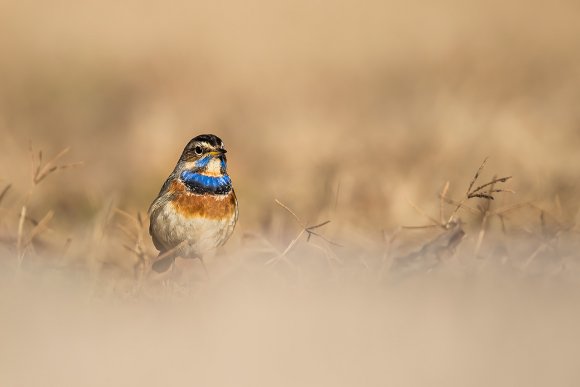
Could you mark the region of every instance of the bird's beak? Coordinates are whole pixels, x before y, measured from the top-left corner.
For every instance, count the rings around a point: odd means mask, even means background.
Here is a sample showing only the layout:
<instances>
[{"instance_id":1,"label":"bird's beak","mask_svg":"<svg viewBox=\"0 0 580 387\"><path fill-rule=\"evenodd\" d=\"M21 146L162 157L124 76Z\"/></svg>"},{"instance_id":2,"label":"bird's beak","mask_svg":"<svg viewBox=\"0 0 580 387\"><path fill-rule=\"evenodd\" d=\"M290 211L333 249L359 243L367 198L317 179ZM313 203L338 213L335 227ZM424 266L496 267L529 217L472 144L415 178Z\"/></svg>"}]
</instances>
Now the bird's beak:
<instances>
[{"instance_id":1,"label":"bird's beak","mask_svg":"<svg viewBox=\"0 0 580 387\"><path fill-rule=\"evenodd\" d=\"M218 149L220 150L216 150L209 152L209 155L214 156L220 156L228 152L224 149Z\"/></svg>"}]
</instances>

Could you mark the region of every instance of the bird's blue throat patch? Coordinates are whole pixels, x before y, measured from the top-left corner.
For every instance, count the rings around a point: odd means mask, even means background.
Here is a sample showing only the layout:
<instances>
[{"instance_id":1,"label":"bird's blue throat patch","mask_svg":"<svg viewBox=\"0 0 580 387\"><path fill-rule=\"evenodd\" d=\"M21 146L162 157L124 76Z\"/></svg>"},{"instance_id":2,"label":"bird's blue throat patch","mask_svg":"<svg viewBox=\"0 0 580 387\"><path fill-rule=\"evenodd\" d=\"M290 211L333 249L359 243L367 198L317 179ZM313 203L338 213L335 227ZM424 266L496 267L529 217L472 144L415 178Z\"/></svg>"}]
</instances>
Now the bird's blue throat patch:
<instances>
[{"instance_id":1,"label":"bird's blue throat patch","mask_svg":"<svg viewBox=\"0 0 580 387\"><path fill-rule=\"evenodd\" d=\"M212 157L208 155L196 161L195 160L195 164L196 168L204 168L208 165L212 158Z\"/></svg>"},{"instance_id":2,"label":"bird's blue throat patch","mask_svg":"<svg viewBox=\"0 0 580 387\"><path fill-rule=\"evenodd\" d=\"M195 168L198 170L204 170L212 159L213 157L208 155L203 157L196 161L195 162ZM225 174L226 168L226 162L224 158L225 157L220 157L221 168L221 172Z\"/></svg>"},{"instance_id":3,"label":"bird's blue throat patch","mask_svg":"<svg viewBox=\"0 0 580 387\"><path fill-rule=\"evenodd\" d=\"M209 176L186 170L181 173L180 178L185 185L193 192L199 194L226 194L230 192L232 188L230 177L226 174L221 176Z\"/></svg>"}]
</instances>

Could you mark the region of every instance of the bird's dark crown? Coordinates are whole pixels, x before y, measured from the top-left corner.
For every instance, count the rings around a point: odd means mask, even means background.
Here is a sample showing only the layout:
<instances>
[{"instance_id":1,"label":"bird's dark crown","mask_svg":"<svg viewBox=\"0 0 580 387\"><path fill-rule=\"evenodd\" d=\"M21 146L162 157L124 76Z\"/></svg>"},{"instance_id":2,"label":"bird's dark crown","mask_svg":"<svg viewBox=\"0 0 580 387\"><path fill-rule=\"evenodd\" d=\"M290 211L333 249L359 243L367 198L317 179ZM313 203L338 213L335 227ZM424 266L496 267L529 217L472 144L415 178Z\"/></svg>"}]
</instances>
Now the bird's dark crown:
<instances>
[{"instance_id":1,"label":"bird's dark crown","mask_svg":"<svg viewBox=\"0 0 580 387\"><path fill-rule=\"evenodd\" d=\"M226 153L222 140L218 137L212 134L203 134L195 137L188 143L184 149L181 159L183 161L193 161L198 159L210 152L219 152L223 154Z\"/></svg>"},{"instance_id":2,"label":"bird's dark crown","mask_svg":"<svg viewBox=\"0 0 580 387\"><path fill-rule=\"evenodd\" d=\"M215 135L211 134L203 134L195 137L190 141L190 143L195 142L203 142L207 143L213 147L219 147L223 146L223 143L221 139Z\"/></svg>"}]
</instances>

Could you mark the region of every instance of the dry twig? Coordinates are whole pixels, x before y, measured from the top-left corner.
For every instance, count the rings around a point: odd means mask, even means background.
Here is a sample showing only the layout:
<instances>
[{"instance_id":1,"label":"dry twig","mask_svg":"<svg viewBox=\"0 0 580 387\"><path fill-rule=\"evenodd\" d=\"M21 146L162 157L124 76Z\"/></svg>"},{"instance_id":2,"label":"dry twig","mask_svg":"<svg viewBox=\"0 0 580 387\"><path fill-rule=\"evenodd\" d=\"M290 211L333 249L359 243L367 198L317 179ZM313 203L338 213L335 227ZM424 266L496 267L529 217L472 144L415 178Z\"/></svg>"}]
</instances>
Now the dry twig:
<instances>
[{"instance_id":1,"label":"dry twig","mask_svg":"<svg viewBox=\"0 0 580 387\"><path fill-rule=\"evenodd\" d=\"M274 199L275 203L282 207L284 209L291 214L301 228L300 232L298 234L289 244L284 251L267 261L266 264L267 265L271 264L279 260L282 260L290 264L292 264L287 260L286 256L292 249L297 243L300 239L306 232L307 236L307 242L310 241L311 237L314 236L318 237L323 240L329 244L337 246L342 246L337 243L331 241L319 233L314 230L324 226L330 223L330 219L321 223L311 226L306 226L296 214L296 213L283 203L277 199Z\"/></svg>"},{"instance_id":2,"label":"dry twig","mask_svg":"<svg viewBox=\"0 0 580 387\"><path fill-rule=\"evenodd\" d=\"M37 185L50 175L52 173L57 171L81 166L85 163L81 162L78 162L66 164L57 164L58 161L70 151L70 148L65 148L49 161L43 164L43 154L41 149L36 156L31 143L29 149L31 154L32 170L33 184Z\"/></svg>"},{"instance_id":3,"label":"dry twig","mask_svg":"<svg viewBox=\"0 0 580 387\"><path fill-rule=\"evenodd\" d=\"M0 204L1 204L7 193L10 189L11 188L11 184L8 184L2 191L0 194Z\"/></svg>"},{"instance_id":4,"label":"dry twig","mask_svg":"<svg viewBox=\"0 0 580 387\"><path fill-rule=\"evenodd\" d=\"M321 223L311 226L306 226L294 212L287 206L281 202L277 199L275 199L275 202L287 211L292 215L303 230L305 232L308 234L307 241L309 241L313 235L318 237L322 239L326 242L333 245L341 247L341 245L329 240L320 234L312 230L314 230L330 223L330 219Z\"/></svg>"},{"instance_id":5,"label":"dry twig","mask_svg":"<svg viewBox=\"0 0 580 387\"><path fill-rule=\"evenodd\" d=\"M488 160L488 157L486 157L476 172L467 189L465 196L465 198L458 202L455 202L456 206L449 219L448 224L453 220L459 210L464 207L464 203L468 200L474 198L480 198L488 200L494 200L493 194L503 192L514 193L514 191L507 189L497 189L493 187L498 183L504 183L513 177L510 176L498 178L494 178L488 182L480 185L473 189L473 188ZM485 188L489 188L486 192L482 192Z\"/></svg>"}]
</instances>

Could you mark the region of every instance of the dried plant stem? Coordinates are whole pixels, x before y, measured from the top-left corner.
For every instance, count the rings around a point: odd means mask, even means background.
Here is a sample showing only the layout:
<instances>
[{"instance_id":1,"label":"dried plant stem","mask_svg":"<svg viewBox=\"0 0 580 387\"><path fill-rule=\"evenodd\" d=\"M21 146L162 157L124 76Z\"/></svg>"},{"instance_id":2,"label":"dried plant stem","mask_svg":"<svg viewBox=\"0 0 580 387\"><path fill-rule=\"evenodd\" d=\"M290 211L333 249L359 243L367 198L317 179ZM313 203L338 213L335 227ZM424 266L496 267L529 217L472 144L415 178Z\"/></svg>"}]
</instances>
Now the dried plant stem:
<instances>
[{"instance_id":1,"label":"dried plant stem","mask_svg":"<svg viewBox=\"0 0 580 387\"><path fill-rule=\"evenodd\" d=\"M38 151L38 156L36 157L31 143L29 147L31 156L33 185L35 186L40 183L52 173L59 170L81 166L85 163L81 162L57 165L57 162L70 151L69 147L64 149L46 163L43 163L43 155L42 151Z\"/></svg>"},{"instance_id":2,"label":"dried plant stem","mask_svg":"<svg viewBox=\"0 0 580 387\"><path fill-rule=\"evenodd\" d=\"M448 197L442 197L442 200L446 203L456 206L460 206L460 207L469 211L473 213L474 214L480 214L480 210L476 209L472 207L459 202L452 199Z\"/></svg>"},{"instance_id":3,"label":"dried plant stem","mask_svg":"<svg viewBox=\"0 0 580 387\"><path fill-rule=\"evenodd\" d=\"M526 271L531 264L541 252L542 252L549 246L545 243L541 243L528 258L523 264L521 268L523 270L521 271Z\"/></svg>"},{"instance_id":4,"label":"dried plant stem","mask_svg":"<svg viewBox=\"0 0 580 387\"><path fill-rule=\"evenodd\" d=\"M393 256L393 247L396 239L400 233L403 228L399 226L390 236L383 230L383 239L385 244L385 248L381 260L381 264L378 277L380 279L384 278L384 273L388 271L392 265L394 261Z\"/></svg>"},{"instance_id":5,"label":"dried plant stem","mask_svg":"<svg viewBox=\"0 0 580 387\"><path fill-rule=\"evenodd\" d=\"M277 199L275 199L274 202L283 208L287 211L295 218L299 225L303 228L305 228L298 216L287 206L281 202Z\"/></svg>"},{"instance_id":6,"label":"dried plant stem","mask_svg":"<svg viewBox=\"0 0 580 387\"><path fill-rule=\"evenodd\" d=\"M309 241L312 236L316 236L322 239L328 243L339 247L342 245L329 240L325 237L317 232L313 231L314 230L330 223L330 219L321 223L311 226L306 226L296 214L296 213L287 206L281 202L277 199L273 200L283 208L287 211L293 216L300 227L308 234L307 241Z\"/></svg>"},{"instance_id":7,"label":"dried plant stem","mask_svg":"<svg viewBox=\"0 0 580 387\"><path fill-rule=\"evenodd\" d=\"M286 256L288 253L296 244L305 232L305 229L302 229L299 233L290 243L286 248L280 255L282 256Z\"/></svg>"},{"instance_id":8,"label":"dried plant stem","mask_svg":"<svg viewBox=\"0 0 580 387\"><path fill-rule=\"evenodd\" d=\"M42 233L48 229L48 224L53 217L54 215L54 211L50 210L36 225L30 232L24 244L24 247L26 247L33 242L34 238Z\"/></svg>"},{"instance_id":9,"label":"dried plant stem","mask_svg":"<svg viewBox=\"0 0 580 387\"><path fill-rule=\"evenodd\" d=\"M10 189L12 185L10 184L8 184L2 191L0 194L0 204L1 204L7 193Z\"/></svg>"},{"instance_id":10,"label":"dried plant stem","mask_svg":"<svg viewBox=\"0 0 580 387\"><path fill-rule=\"evenodd\" d=\"M484 188L488 187L493 186L497 183L504 183L513 177L509 176L508 177L496 178L492 179L492 181L491 181L480 186L479 186L468 194L468 197L475 197L479 194L481 194L480 191ZM506 192L514 193L514 191L501 189L490 189L487 194L488 198L489 198L493 200L493 197L489 194L493 193Z\"/></svg>"},{"instance_id":11,"label":"dried plant stem","mask_svg":"<svg viewBox=\"0 0 580 387\"><path fill-rule=\"evenodd\" d=\"M495 177L490 181L473 188L488 160L488 157L486 157L476 172L467 189L465 198L458 202L453 201L450 199L444 199L448 202L457 205L449 218L448 223L452 221L461 208L469 208L463 204L469 199L478 198L489 200L494 200L493 193L514 193L514 191L507 189L498 189L494 188L497 183L505 183L513 177L511 176L503 177L499 178ZM486 193L481 191L486 188L489 188ZM489 206L487 206L487 211L489 210ZM475 210L479 213L483 212Z\"/></svg>"},{"instance_id":12,"label":"dried plant stem","mask_svg":"<svg viewBox=\"0 0 580 387\"><path fill-rule=\"evenodd\" d=\"M444 199L446 196L449 189L450 183L451 182L447 181L444 186L440 194L440 224L444 224L445 223L444 204Z\"/></svg>"},{"instance_id":13,"label":"dried plant stem","mask_svg":"<svg viewBox=\"0 0 580 387\"><path fill-rule=\"evenodd\" d=\"M437 220L426 213L411 201L408 198L407 201L412 208L419 214L423 216L432 222L432 224L430 225L425 226L421 226L419 227L423 228L441 226L443 225Z\"/></svg>"},{"instance_id":14,"label":"dried plant stem","mask_svg":"<svg viewBox=\"0 0 580 387\"><path fill-rule=\"evenodd\" d=\"M478 179L481 172L485 166L487 162L489 157L485 157L485 158L480 166L476 172L471 182L470 183L466 193L466 196L469 196L469 192L470 193L472 188L476 181Z\"/></svg>"},{"instance_id":15,"label":"dried plant stem","mask_svg":"<svg viewBox=\"0 0 580 387\"><path fill-rule=\"evenodd\" d=\"M340 245L334 242L329 240L317 232L313 231L330 223L330 219L321 223L311 226L306 226L296 214L295 212L286 205L277 199L273 201L291 214L301 228L300 232L298 234L287 246L284 251L269 260L264 264L269 265L278 261L282 260L290 264L291 264L287 259L287 255L297 243L304 234L307 233L307 241L311 241L310 240L312 236L316 236L328 243L333 245L340 246Z\"/></svg>"},{"instance_id":16,"label":"dried plant stem","mask_svg":"<svg viewBox=\"0 0 580 387\"><path fill-rule=\"evenodd\" d=\"M480 229L474 250L474 257L478 257L486 231L488 219L489 219L489 212L485 212L482 219Z\"/></svg>"},{"instance_id":17,"label":"dried plant stem","mask_svg":"<svg viewBox=\"0 0 580 387\"><path fill-rule=\"evenodd\" d=\"M24 222L26 217L27 208L24 204L21 209L19 221L18 225L17 242L17 253L18 265L20 266L24 258L23 243Z\"/></svg>"}]
</instances>

